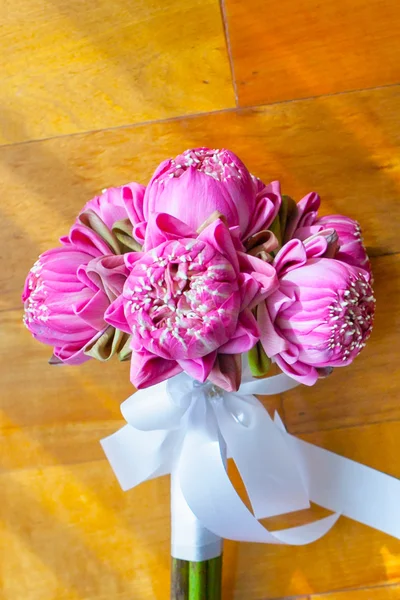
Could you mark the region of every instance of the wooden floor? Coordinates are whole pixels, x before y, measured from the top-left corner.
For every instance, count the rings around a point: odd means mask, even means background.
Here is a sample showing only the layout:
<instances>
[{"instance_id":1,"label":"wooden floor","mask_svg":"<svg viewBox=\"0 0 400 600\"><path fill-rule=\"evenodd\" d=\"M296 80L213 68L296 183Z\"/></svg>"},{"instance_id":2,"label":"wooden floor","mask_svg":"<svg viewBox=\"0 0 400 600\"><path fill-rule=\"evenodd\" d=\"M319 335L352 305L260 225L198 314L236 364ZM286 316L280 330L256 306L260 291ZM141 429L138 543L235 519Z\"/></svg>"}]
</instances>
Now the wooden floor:
<instances>
[{"instance_id":1,"label":"wooden floor","mask_svg":"<svg viewBox=\"0 0 400 600\"><path fill-rule=\"evenodd\" d=\"M47 365L49 350L33 341L22 326L20 296L25 274L40 252L56 243L85 201L105 187L135 180L146 183L157 161L193 146L229 147L240 155L253 172L267 181L279 178L285 192L298 198L315 188L324 199L324 213L343 212L360 220L373 261L378 304L376 326L370 344L351 369L339 370L311 390L304 387L268 401L271 408L278 407L291 433L400 478L400 34L399 0L225 0L221 7L217 0L3 0L0 5L0 200L2 251L0 310L1 361L0 442L0 600L168 600L169 569L168 478L159 479L123 494L100 450L99 439L121 426L119 405L131 392L127 365L90 363L80 367L52 368ZM226 542L224 581L224 600L265 600L297 597L309 600L400 600L400 542L342 517L336 527L323 540L302 549Z\"/></svg>"}]
</instances>

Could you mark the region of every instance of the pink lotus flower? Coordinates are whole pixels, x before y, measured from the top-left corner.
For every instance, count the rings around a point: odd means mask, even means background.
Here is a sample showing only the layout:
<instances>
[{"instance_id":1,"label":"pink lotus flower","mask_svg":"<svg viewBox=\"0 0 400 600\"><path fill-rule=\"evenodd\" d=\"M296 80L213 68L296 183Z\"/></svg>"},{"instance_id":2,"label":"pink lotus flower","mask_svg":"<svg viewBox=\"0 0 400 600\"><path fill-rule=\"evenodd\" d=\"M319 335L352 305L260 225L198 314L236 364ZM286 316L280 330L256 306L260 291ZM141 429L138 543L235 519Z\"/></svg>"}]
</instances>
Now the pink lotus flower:
<instances>
[{"instance_id":1,"label":"pink lotus flower","mask_svg":"<svg viewBox=\"0 0 400 600\"><path fill-rule=\"evenodd\" d=\"M252 348L259 338L259 330L251 310L278 285L274 268L255 257L246 255L240 242L232 234L221 219L216 219L198 234L187 225L169 214L152 215L147 228L143 252L127 254L125 260L130 272L121 296L107 309L105 318L108 323L132 335L132 350L131 381L138 388L150 386L183 371L202 382L209 378L227 389L238 387L237 355Z\"/></svg>"},{"instance_id":2,"label":"pink lotus flower","mask_svg":"<svg viewBox=\"0 0 400 600\"><path fill-rule=\"evenodd\" d=\"M111 254L119 254L132 249L141 249L132 238L134 228L144 221L143 210L143 202L145 187L136 183L132 183L119 187L113 187L106 190L100 195L87 202L78 216L68 235L60 240L67 245L72 243L76 247L95 256L101 256Z\"/></svg>"},{"instance_id":3,"label":"pink lotus flower","mask_svg":"<svg viewBox=\"0 0 400 600\"><path fill-rule=\"evenodd\" d=\"M304 240L327 229L335 229L338 235L339 249L336 258L351 265L364 269L371 273L371 268L369 260L364 244L359 223L348 217L341 215L331 215L318 218L317 212L320 206L320 196L313 191L297 203L296 210L292 216L286 229L285 237L285 241L294 238Z\"/></svg>"},{"instance_id":4,"label":"pink lotus flower","mask_svg":"<svg viewBox=\"0 0 400 600\"><path fill-rule=\"evenodd\" d=\"M216 211L224 216L229 227L239 227L241 239L245 239L261 229L268 229L278 212L281 204L279 183L275 182L267 186L252 176L237 156L228 150L213 150L206 148L199 148L186 151L174 159L166 160L157 168L145 192L143 212L146 222L152 214L161 212L170 214L185 222L192 230L196 230ZM142 243L145 236L145 223L135 228L135 237Z\"/></svg>"},{"instance_id":5,"label":"pink lotus flower","mask_svg":"<svg viewBox=\"0 0 400 600\"><path fill-rule=\"evenodd\" d=\"M307 385L313 385L321 373L325 373L331 368L350 364L364 346L371 332L375 307L375 302L368 272L338 260L324 257L329 250L327 237L316 236L303 243L296 239L291 240L280 250L273 263L276 269L280 284L279 289L270 295L257 309L258 322L261 330L261 342L268 356L273 357L283 372Z\"/></svg>"},{"instance_id":6,"label":"pink lotus flower","mask_svg":"<svg viewBox=\"0 0 400 600\"><path fill-rule=\"evenodd\" d=\"M127 274L123 256L103 256L95 258L90 254L70 245L53 249L43 253L28 274L22 298L25 304L24 323L36 339L54 347L54 358L51 362L60 362L76 365L86 361L91 357L87 354L104 335L109 346L107 358L115 347L126 341L126 337L118 333L113 340L114 331L104 320L104 314L110 303L121 293Z\"/></svg>"}]
</instances>

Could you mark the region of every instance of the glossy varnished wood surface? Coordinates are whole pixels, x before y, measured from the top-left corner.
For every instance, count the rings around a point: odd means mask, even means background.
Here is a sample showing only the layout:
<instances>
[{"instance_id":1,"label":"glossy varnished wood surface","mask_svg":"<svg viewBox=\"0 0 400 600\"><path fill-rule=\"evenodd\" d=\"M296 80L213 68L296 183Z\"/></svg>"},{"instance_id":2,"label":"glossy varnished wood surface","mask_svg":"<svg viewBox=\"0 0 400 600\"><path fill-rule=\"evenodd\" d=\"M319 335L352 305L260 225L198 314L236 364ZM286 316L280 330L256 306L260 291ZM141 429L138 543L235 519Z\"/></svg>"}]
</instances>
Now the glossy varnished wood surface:
<instances>
[{"instance_id":1,"label":"glossy varnished wood surface","mask_svg":"<svg viewBox=\"0 0 400 600\"><path fill-rule=\"evenodd\" d=\"M9 143L83 131L119 126L132 123L224 108L234 105L234 97L218 0L190 0L183 3L178 0L120 0L116 2L80 0L6 0L0 4L2 73L3 83L0 87L0 142Z\"/></svg>"},{"instance_id":2,"label":"glossy varnished wood surface","mask_svg":"<svg viewBox=\"0 0 400 600\"><path fill-rule=\"evenodd\" d=\"M0 308L17 308L23 279L32 261L39 253L55 243L59 236L66 231L75 215L85 201L105 187L135 180L146 183L158 161L185 148L205 144L216 147L226 146L238 153L254 173L266 180L280 179L284 192L298 199L314 189L321 194L324 213L343 212L359 220L363 226L366 242L373 256L400 251L400 123L398 118L400 103L400 87L391 88L236 111L70 136L0 148L0 176L3 198L0 209L4 225L5 246L14 248L0 273L1 293Z\"/></svg>"},{"instance_id":3,"label":"glossy varnished wood surface","mask_svg":"<svg viewBox=\"0 0 400 600\"><path fill-rule=\"evenodd\" d=\"M241 105L253 105L316 96L398 83L400 75L399 55L400 15L397 2L393 0L327 0L322 3L317 0L283 0L277 3L270 0L225 0L226 10L239 101Z\"/></svg>"},{"instance_id":4,"label":"glossy varnished wood surface","mask_svg":"<svg viewBox=\"0 0 400 600\"><path fill-rule=\"evenodd\" d=\"M152 481L123 494L102 454L99 440L122 425L119 404L132 393L128 364L91 362L79 367L49 367L49 349L35 342L23 327L20 296L25 274L40 252L57 243L85 201L105 187L135 180L145 183L158 161L193 145L226 146L237 152L253 172L266 180L281 179L283 190L298 199L314 188L323 198L323 213L342 212L360 220L372 258L378 304L376 326L368 347L351 368L339 370L313 388L302 388L264 401L271 412L279 410L291 432L312 442L400 478L399 339L400 223L400 85L398 53L399 11L396 2L345 0L325 3L284 1L278 4L226 0L222 12L216 1L89 2L18 1L1 5L0 68L0 210L2 233L0 288L0 600L167 600L169 587L169 494L167 477ZM301 549L226 542L223 600L392 600L400 598L400 542L342 517L325 539ZM327 513L314 506L308 511L268 521L271 528L300 523ZM265 105L235 109L235 88L240 105ZM230 469L232 480L242 489L236 470ZM356 88L365 90L329 95ZM306 101L298 97L323 95Z\"/></svg>"}]
</instances>

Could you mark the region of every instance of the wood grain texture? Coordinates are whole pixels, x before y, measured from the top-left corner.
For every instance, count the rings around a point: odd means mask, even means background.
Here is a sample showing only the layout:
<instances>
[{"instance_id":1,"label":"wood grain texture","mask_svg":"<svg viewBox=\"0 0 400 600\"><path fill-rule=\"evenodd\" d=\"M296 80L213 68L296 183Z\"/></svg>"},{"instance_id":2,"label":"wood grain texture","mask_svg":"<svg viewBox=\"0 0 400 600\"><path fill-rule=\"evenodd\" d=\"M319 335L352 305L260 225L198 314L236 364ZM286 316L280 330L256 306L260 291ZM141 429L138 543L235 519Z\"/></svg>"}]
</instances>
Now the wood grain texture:
<instances>
[{"instance_id":1,"label":"wood grain texture","mask_svg":"<svg viewBox=\"0 0 400 600\"><path fill-rule=\"evenodd\" d=\"M284 0L278 3L267 0L251 0L245 3L240 0L225 0L235 76L240 106L254 105L374 87L400 82L400 48L398 42L400 34L400 15L397 2L393 0L328 0L322 3L317 0Z\"/></svg>"},{"instance_id":2,"label":"wood grain texture","mask_svg":"<svg viewBox=\"0 0 400 600\"><path fill-rule=\"evenodd\" d=\"M223 113L86 134L0 148L0 179L2 183L2 200L0 211L3 227L3 266L0 272L0 309L17 308L25 274L41 252L55 245L59 236L66 233L77 213L88 199L107 186L121 184L134 180L146 183L158 162L187 148L207 144L212 147L227 147L237 152L252 172L266 180L281 179L283 191L298 199L315 188L323 198L322 213L343 213L358 219L362 225L370 252L375 255L400 251L400 86L395 88L336 96L262 108Z\"/></svg>"},{"instance_id":3,"label":"wood grain texture","mask_svg":"<svg viewBox=\"0 0 400 600\"><path fill-rule=\"evenodd\" d=\"M99 1L94 3L87 0L17 0L2 3L0 7L2 34L0 41L0 69L2 81L0 88L0 143L9 143L83 131L119 126L132 123L224 108L235 105L218 0L190 0L184 3L174 0Z\"/></svg>"},{"instance_id":4,"label":"wood grain texture","mask_svg":"<svg viewBox=\"0 0 400 600\"><path fill-rule=\"evenodd\" d=\"M79 367L49 367L49 349L33 340L22 326L20 296L25 275L39 253L56 244L59 236L66 233L83 203L104 188L134 180L146 183L158 162L191 146L227 147L238 153L253 173L267 181L280 178L284 191L297 199L314 189L323 196L323 214L342 212L360 220L373 261L378 308L375 330L368 347L350 369L340 370L314 387L263 400L270 412L279 409L291 431L320 446L400 478L399 342L400 312L400 84L399 50L400 12L394 0L343 0L283 2L224 0L233 55L227 53L222 14L217 0L140 0L90 3L86 0L17 0L1 4L0 73L0 222L2 226L0 288L0 600L168 600L170 569L169 481L166 476L122 493L98 442L121 426L120 403L134 391L129 381L129 365L115 360L106 365L91 361ZM400 542L342 517L333 530L321 541L301 549L225 542L223 600L400 600ZM314 505L309 510L265 521L272 529L303 523L328 513ZM238 471L230 464L230 476L245 502L247 498ZM235 109L234 85L242 106L292 100L282 104ZM297 99L363 88L369 89L306 100ZM231 82L230 59L236 79Z\"/></svg>"},{"instance_id":5,"label":"wood grain texture","mask_svg":"<svg viewBox=\"0 0 400 600\"><path fill-rule=\"evenodd\" d=\"M2 582L2 600L25 598L32 600L102 600L109 597L119 600L127 600L131 598L169 600L169 504L168 478L164 477L147 483L127 493L122 492L105 460L101 460L65 465L66 454L55 456L54 464L44 465L41 457L35 466L0 473L1 502L0 507L0 543ZM224 586L225 598L233 600L266 600L397 582L400 577L400 542L342 517L336 526L323 540L303 548L267 546L227 542L225 547ZM400 450L400 422L368 425L307 435L305 439L400 477L400 467L396 458ZM315 508L274 522L278 527L307 521L327 513ZM98 436L102 436L105 430L99 427ZM375 594L364 599L375 600Z\"/></svg>"},{"instance_id":6,"label":"wood grain texture","mask_svg":"<svg viewBox=\"0 0 400 600\"><path fill-rule=\"evenodd\" d=\"M36 468L59 464L72 464L102 459L104 455L98 441L117 430L123 423L120 411L120 404L135 391L129 380L129 362L120 363L116 358L105 364L92 360L78 367L50 366L48 360L51 354L51 348L36 342L22 324L21 309L0 312L0 326L1 336L0 355L2 390L0 398L0 473L19 469ZM271 413L282 408L279 396L264 397L264 403Z\"/></svg>"},{"instance_id":7,"label":"wood grain texture","mask_svg":"<svg viewBox=\"0 0 400 600\"><path fill-rule=\"evenodd\" d=\"M400 585L384 585L386 586L369 588L362 590L350 590L329 594L311 596L309 600L398 600L400 597Z\"/></svg>"}]
</instances>

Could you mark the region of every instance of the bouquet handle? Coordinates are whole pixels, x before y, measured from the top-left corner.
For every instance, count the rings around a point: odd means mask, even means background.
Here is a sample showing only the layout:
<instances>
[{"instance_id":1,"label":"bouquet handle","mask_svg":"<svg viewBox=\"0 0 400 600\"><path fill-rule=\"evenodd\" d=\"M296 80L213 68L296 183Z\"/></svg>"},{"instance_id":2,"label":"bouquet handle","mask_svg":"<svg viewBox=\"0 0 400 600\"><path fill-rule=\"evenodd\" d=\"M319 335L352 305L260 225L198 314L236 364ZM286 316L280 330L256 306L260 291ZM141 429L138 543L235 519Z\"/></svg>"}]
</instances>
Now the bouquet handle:
<instances>
[{"instance_id":1,"label":"bouquet handle","mask_svg":"<svg viewBox=\"0 0 400 600\"><path fill-rule=\"evenodd\" d=\"M188 506L180 488L179 473L173 468L171 475L171 550L172 557L171 564L171 600L220 600L221 596L222 561L222 539L203 527L200 522Z\"/></svg>"}]
</instances>

